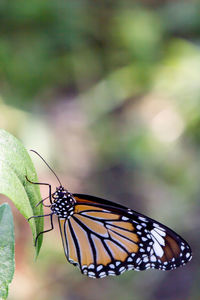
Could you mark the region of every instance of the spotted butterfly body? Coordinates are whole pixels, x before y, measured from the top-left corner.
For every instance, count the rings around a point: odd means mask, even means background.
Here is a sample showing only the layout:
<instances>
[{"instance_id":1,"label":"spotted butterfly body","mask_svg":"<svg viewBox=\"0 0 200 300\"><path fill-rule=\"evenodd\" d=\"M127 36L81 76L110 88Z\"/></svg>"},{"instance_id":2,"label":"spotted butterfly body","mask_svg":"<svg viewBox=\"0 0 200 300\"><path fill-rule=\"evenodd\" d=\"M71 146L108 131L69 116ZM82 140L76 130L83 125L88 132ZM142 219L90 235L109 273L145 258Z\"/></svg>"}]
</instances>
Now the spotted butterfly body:
<instances>
[{"instance_id":1,"label":"spotted butterfly body","mask_svg":"<svg viewBox=\"0 0 200 300\"><path fill-rule=\"evenodd\" d=\"M58 216L60 229L64 250L68 261L74 265L79 267L82 273L92 278L101 278L110 275L119 275L128 270L142 271L150 268L154 269L167 270L174 269L187 263L192 258L190 246L177 234L169 228L150 218L123 206L113 202L92 196L79 194L71 194L61 186L52 194L51 205L51 215L54 214Z\"/></svg>"}]
</instances>

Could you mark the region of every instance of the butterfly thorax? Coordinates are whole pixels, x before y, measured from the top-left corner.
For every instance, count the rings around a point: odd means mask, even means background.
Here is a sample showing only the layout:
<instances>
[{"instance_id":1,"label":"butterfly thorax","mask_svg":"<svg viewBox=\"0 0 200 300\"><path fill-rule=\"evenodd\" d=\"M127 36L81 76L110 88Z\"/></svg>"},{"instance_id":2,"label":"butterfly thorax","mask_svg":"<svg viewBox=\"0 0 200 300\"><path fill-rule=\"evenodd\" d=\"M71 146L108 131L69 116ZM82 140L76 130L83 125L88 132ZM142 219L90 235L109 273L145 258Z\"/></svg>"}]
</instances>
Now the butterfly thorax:
<instances>
[{"instance_id":1,"label":"butterfly thorax","mask_svg":"<svg viewBox=\"0 0 200 300\"><path fill-rule=\"evenodd\" d=\"M52 195L53 201L52 205L51 206L51 211L59 217L68 219L74 212L74 206L76 202L71 193L70 193L61 186L55 190L57 191Z\"/></svg>"}]
</instances>

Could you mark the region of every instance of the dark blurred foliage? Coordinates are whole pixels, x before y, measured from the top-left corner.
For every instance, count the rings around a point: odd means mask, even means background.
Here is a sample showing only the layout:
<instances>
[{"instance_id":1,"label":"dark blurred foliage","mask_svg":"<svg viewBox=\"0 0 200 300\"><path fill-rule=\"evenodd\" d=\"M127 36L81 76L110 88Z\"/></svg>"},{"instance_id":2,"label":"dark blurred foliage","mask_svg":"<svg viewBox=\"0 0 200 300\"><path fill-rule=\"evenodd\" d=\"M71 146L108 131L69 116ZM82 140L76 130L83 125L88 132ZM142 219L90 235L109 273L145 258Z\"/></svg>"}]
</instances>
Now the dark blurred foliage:
<instances>
[{"instance_id":1,"label":"dark blurred foliage","mask_svg":"<svg viewBox=\"0 0 200 300\"><path fill-rule=\"evenodd\" d=\"M158 1L153 0L133 1L100 1L78 0L74 1L0 0L0 127L6 129L20 138L28 149L32 148L36 150L51 164L70 191L95 195L119 202L154 218L171 227L183 236L190 243L194 253L194 259L187 266L171 272L149 271L139 273L130 271L117 278L107 278L100 280L89 279L65 261L58 229L44 236L44 244L39 258L35 263L30 230L27 223L14 208L16 237L16 271L9 298L13 300L34 299L43 299L98 300L102 299L145 300L195 300L200 298L199 280L200 272L199 214L200 140L200 4L199 0L181 1L172 0ZM52 183L53 187L57 185L56 179L38 158L32 155L40 180ZM42 196L47 196L46 188L41 188ZM47 219L45 224L48 229L49 223Z\"/></svg>"},{"instance_id":2,"label":"dark blurred foliage","mask_svg":"<svg viewBox=\"0 0 200 300\"><path fill-rule=\"evenodd\" d=\"M1 39L0 48L1 74L1 90L9 102L21 106L30 107L34 97L39 100L46 95L47 99L54 92L60 91L67 92L79 92L87 89L116 70L125 66L130 66L130 76L134 78L135 89L143 93L152 83L152 71L165 58L168 47L173 38L186 38L198 44L200 23L199 14L200 5L198 1L163 1L143 1L139 4L132 1L102 1L96 2L87 0L83 1L36 1L15 0L11 1L2 0L0 4Z\"/></svg>"}]
</instances>

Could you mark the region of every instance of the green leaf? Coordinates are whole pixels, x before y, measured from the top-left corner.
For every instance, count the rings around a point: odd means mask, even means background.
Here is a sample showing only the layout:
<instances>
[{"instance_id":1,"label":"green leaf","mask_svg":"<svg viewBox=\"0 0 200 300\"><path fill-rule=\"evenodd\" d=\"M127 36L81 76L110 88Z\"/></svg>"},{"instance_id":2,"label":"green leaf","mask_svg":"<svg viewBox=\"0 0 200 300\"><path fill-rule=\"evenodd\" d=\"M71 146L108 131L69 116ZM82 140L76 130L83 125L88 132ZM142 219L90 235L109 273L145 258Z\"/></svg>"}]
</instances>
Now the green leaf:
<instances>
[{"instance_id":1,"label":"green leaf","mask_svg":"<svg viewBox=\"0 0 200 300\"><path fill-rule=\"evenodd\" d=\"M31 184L27 181L25 175L30 180L34 182L38 182L38 180L36 172L32 162L26 150L20 141L13 136L7 132L1 129L0 132L0 192L10 198L22 215L27 219L34 215L43 215L43 208L40 204L37 208L36 205L41 199L40 191L38 185ZM34 241L39 232L43 231L43 218L34 218L29 221L32 232ZM36 258L39 253L42 243L42 235L40 235L37 243L36 250Z\"/></svg>"},{"instance_id":2,"label":"green leaf","mask_svg":"<svg viewBox=\"0 0 200 300\"><path fill-rule=\"evenodd\" d=\"M13 218L12 213L10 207L7 203L5 203L0 206L0 299L6 299L8 295L8 285L12 280L14 273L15 264L14 257L14 231Z\"/></svg>"}]
</instances>

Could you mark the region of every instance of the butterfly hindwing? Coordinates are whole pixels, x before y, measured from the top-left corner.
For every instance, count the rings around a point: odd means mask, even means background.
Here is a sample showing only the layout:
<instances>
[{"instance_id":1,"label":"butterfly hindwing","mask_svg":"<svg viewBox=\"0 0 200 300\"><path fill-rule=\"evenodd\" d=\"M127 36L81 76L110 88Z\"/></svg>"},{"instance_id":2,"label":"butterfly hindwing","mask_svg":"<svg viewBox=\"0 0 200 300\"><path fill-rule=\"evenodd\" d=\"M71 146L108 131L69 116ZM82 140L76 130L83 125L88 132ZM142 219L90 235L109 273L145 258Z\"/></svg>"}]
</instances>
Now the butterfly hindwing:
<instances>
[{"instance_id":1,"label":"butterfly hindwing","mask_svg":"<svg viewBox=\"0 0 200 300\"><path fill-rule=\"evenodd\" d=\"M69 261L75 265L78 265L82 273L86 274L90 277L99 278L109 275L119 275L125 271L130 269L143 270L150 268L165 270L173 269L184 264L191 259L191 251L189 246L182 238L169 228L149 218L123 206L112 202L91 196L78 194L73 195L76 202L73 215L68 220L59 218L60 228L66 256Z\"/></svg>"}]
</instances>

